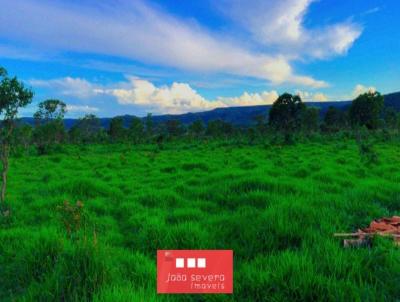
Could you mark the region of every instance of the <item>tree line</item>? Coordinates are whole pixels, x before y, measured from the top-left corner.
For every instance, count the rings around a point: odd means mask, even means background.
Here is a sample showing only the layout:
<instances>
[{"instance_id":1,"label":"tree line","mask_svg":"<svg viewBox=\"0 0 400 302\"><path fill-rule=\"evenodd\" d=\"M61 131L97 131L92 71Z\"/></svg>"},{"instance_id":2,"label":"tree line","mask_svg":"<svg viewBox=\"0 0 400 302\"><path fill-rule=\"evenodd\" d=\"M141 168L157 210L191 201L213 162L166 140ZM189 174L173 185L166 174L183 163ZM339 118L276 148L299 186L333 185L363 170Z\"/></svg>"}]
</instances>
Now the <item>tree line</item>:
<instances>
[{"instance_id":1,"label":"tree line","mask_svg":"<svg viewBox=\"0 0 400 302\"><path fill-rule=\"evenodd\" d=\"M28 125L20 125L14 135L19 145L35 144L39 154L47 154L53 146L62 143L82 144L105 143L128 143L132 144L155 143L160 145L164 142L179 139L193 140L198 139L225 139L243 137L251 140L262 139L269 135L279 135L283 137L284 142L292 142L297 134L310 135L316 133L330 134L345 130L356 130L363 127L369 130L383 129L388 130L395 130L400 128L400 117L394 108L384 107L384 98L379 92L368 92L357 97L346 111L335 107L329 107L321 119L319 108L309 106L301 100L300 96L284 93L274 102L268 114L254 117L254 125L246 127L236 126L220 119L210 121L206 124L199 120L194 121L189 125L185 125L178 120L172 119L162 123L155 123L150 113L144 118L132 117L127 127L125 127L123 117L117 117L112 118L107 129L103 128L99 118L92 114L88 114L81 118L68 130L64 127L63 119L66 112L66 104L59 100L47 100L39 104L38 111L34 114L35 122L34 128Z\"/></svg>"}]
</instances>

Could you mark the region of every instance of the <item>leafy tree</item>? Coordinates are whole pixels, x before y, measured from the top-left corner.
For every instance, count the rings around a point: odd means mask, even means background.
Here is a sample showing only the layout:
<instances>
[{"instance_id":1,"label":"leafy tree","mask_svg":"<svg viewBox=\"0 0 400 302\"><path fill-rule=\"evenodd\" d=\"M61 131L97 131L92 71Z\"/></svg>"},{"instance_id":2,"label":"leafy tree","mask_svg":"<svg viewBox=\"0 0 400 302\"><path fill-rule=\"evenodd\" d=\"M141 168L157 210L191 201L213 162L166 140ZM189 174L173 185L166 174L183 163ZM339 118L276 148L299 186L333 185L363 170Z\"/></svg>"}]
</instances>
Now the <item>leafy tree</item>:
<instances>
[{"instance_id":1,"label":"leafy tree","mask_svg":"<svg viewBox=\"0 0 400 302\"><path fill-rule=\"evenodd\" d=\"M5 196L7 184L7 177L9 166L9 158L10 148L12 141L12 135L15 127L15 123L19 109L28 105L32 101L33 95L33 91L25 87L23 83L19 81L16 77L10 78L5 69L0 67L0 114L3 119L1 123L0 140L1 148L0 155L2 163L2 184L0 198L0 200L3 206L5 202Z\"/></svg>"},{"instance_id":2,"label":"leafy tree","mask_svg":"<svg viewBox=\"0 0 400 302\"><path fill-rule=\"evenodd\" d=\"M121 117L116 117L112 118L110 123L109 130L108 132L110 137L113 142L119 142L123 140L126 136L126 130L123 125L123 118Z\"/></svg>"},{"instance_id":3,"label":"leafy tree","mask_svg":"<svg viewBox=\"0 0 400 302\"><path fill-rule=\"evenodd\" d=\"M256 131L253 127L249 127L245 133L248 139L250 145L254 143L256 140L257 134L256 136Z\"/></svg>"},{"instance_id":4,"label":"leafy tree","mask_svg":"<svg viewBox=\"0 0 400 302\"><path fill-rule=\"evenodd\" d=\"M142 121L143 120L137 117L133 117L129 129L129 135L132 142L136 144L140 143L143 139L144 135L144 126Z\"/></svg>"},{"instance_id":5,"label":"leafy tree","mask_svg":"<svg viewBox=\"0 0 400 302\"><path fill-rule=\"evenodd\" d=\"M74 126L70 129L69 133L72 141L82 143L92 143L98 141L99 137L99 133L100 133L102 129L101 124L99 119L96 115L92 114L88 114L81 118L80 118Z\"/></svg>"},{"instance_id":6,"label":"leafy tree","mask_svg":"<svg viewBox=\"0 0 400 302\"><path fill-rule=\"evenodd\" d=\"M281 132L285 135L285 140L287 143L292 141L292 136L294 132L301 130L303 113L306 108L299 95L292 95L288 93L284 93L274 102L270 110L269 115L269 125L274 129Z\"/></svg>"},{"instance_id":7,"label":"leafy tree","mask_svg":"<svg viewBox=\"0 0 400 302\"><path fill-rule=\"evenodd\" d=\"M301 99L298 95L293 96L293 95L286 93L278 98L273 104L269 113L269 124L277 130L284 131L284 132L291 131L295 131L300 129L302 116L305 106Z\"/></svg>"},{"instance_id":8,"label":"leafy tree","mask_svg":"<svg viewBox=\"0 0 400 302\"><path fill-rule=\"evenodd\" d=\"M108 131L102 127L101 127L96 135L95 141L101 143L108 143L110 141Z\"/></svg>"},{"instance_id":9,"label":"leafy tree","mask_svg":"<svg viewBox=\"0 0 400 302\"><path fill-rule=\"evenodd\" d=\"M40 103L38 107L38 111L34 114L34 117L37 121L42 122L48 122L56 120L61 120L63 119L66 112L67 112L66 108L66 104L62 101L55 99L49 99Z\"/></svg>"},{"instance_id":10,"label":"leafy tree","mask_svg":"<svg viewBox=\"0 0 400 302\"><path fill-rule=\"evenodd\" d=\"M26 150L29 146L32 141L33 135L33 127L27 124L19 124L15 129L13 134L14 138L14 141L16 145L21 146Z\"/></svg>"},{"instance_id":11,"label":"leafy tree","mask_svg":"<svg viewBox=\"0 0 400 302\"><path fill-rule=\"evenodd\" d=\"M323 127L323 130L330 132L336 132L345 127L346 123L346 120L345 113L341 110L335 107L331 106L330 105L324 117Z\"/></svg>"},{"instance_id":12,"label":"leafy tree","mask_svg":"<svg viewBox=\"0 0 400 302\"><path fill-rule=\"evenodd\" d=\"M378 163L378 155L374 148L374 146L369 133L366 127L367 126L363 126L358 129L357 128L356 137L356 142L359 148L359 152L361 161L367 166Z\"/></svg>"},{"instance_id":13,"label":"leafy tree","mask_svg":"<svg viewBox=\"0 0 400 302\"><path fill-rule=\"evenodd\" d=\"M396 129L398 126L399 121L398 116L398 114L395 108L391 107L385 107L384 110L383 114L383 118L385 123L385 127L391 129Z\"/></svg>"},{"instance_id":14,"label":"leafy tree","mask_svg":"<svg viewBox=\"0 0 400 302\"><path fill-rule=\"evenodd\" d=\"M400 130L400 113L397 113L397 121L396 126L397 130Z\"/></svg>"},{"instance_id":15,"label":"leafy tree","mask_svg":"<svg viewBox=\"0 0 400 302\"><path fill-rule=\"evenodd\" d=\"M267 131L267 126L266 115L258 115L254 117L254 119L256 123L255 128L258 133L258 134L262 135L266 133Z\"/></svg>"},{"instance_id":16,"label":"leafy tree","mask_svg":"<svg viewBox=\"0 0 400 302\"><path fill-rule=\"evenodd\" d=\"M34 137L38 150L39 154L44 154L48 153L51 147L62 142L65 137L65 130L63 120L65 113L67 112L66 105L63 101L55 99L50 99L44 101L39 104L37 112L34 115L36 127L35 126Z\"/></svg>"},{"instance_id":17,"label":"leafy tree","mask_svg":"<svg viewBox=\"0 0 400 302\"><path fill-rule=\"evenodd\" d=\"M183 126L179 120L167 120L165 124L167 133L169 137L177 137L182 135L185 131L184 127Z\"/></svg>"},{"instance_id":18,"label":"leafy tree","mask_svg":"<svg viewBox=\"0 0 400 302\"><path fill-rule=\"evenodd\" d=\"M304 108L306 109L303 111L302 120L303 130L307 132L314 132L318 131L319 127L319 115L320 109L315 107Z\"/></svg>"},{"instance_id":19,"label":"leafy tree","mask_svg":"<svg viewBox=\"0 0 400 302\"><path fill-rule=\"evenodd\" d=\"M218 138L223 137L227 137L233 134L234 130L233 125L222 120L218 119L219 120L213 120L208 122L207 127L206 134L210 136Z\"/></svg>"},{"instance_id":20,"label":"leafy tree","mask_svg":"<svg viewBox=\"0 0 400 302\"><path fill-rule=\"evenodd\" d=\"M368 92L359 96L353 101L351 106L349 110L349 116L351 124L356 127L365 126L369 129L377 129L379 124L379 119L383 108L384 100L383 96L378 92Z\"/></svg>"},{"instance_id":21,"label":"leafy tree","mask_svg":"<svg viewBox=\"0 0 400 302\"><path fill-rule=\"evenodd\" d=\"M145 119L145 129L147 138L150 139L153 135L154 129L154 125L152 115L151 113L148 113Z\"/></svg>"},{"instance_id":22,"label":"leafy tree","mask_svg":"<svg viewBox=\"0 0 400 302\"><path fill-rule=\"evenodd\" d=\"M204 134L205 128L203 122L200 120L195 120L189 127L189 132L190 136L195 137L200 137Z\"/></svg>"},{"instance_id":23,"label":"leafy tree","mask_svg":"<svg viewBox=\"0 0 400 302\"><path fill-rule=\"evenodd\" d=\"M160 134L156 135L155 141L156 141L158 148L158 150L160 150L164 149L164 145L163 145L165 137L163 133L158 133Z\"/></svg>"}]
</instances>

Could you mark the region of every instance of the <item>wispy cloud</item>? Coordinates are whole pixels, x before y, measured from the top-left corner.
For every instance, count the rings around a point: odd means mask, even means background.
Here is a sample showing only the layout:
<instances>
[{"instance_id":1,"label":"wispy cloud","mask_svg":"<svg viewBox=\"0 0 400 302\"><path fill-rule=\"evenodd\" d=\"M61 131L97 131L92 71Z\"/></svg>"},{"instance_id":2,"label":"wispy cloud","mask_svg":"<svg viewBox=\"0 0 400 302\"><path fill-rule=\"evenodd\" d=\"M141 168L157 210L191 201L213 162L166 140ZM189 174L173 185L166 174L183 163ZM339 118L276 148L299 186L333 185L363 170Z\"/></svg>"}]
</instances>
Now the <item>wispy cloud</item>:
<instances>
[{"instance_id":1,"label":"wispy cloud","mask_svg":"<svg viewBox=\"0 0 400 302\"><path fill-rule=\"evenodd\" d=\"M250 20L243 23L258 39L255 43L274 45L280 41L295 44L299 54L288 54L281 51L256 51L257 47L244 47L245 43L233 37L210 31L194 21L181 20L142 1L118 1L116 5L98 3L90 5L86 2L81 4L42 0L16 0L11 2L1 1L2 9L8 13L0 15L0 37L53 50L103 54L137 60L142 62L198 72L223 73L264 79L274 84L288 83L318 88L327 86L327 82L305 75L298 75L292 68L291 59L303 53L308 53L315 57L325 57L332 54L344 54L361 32L355 24L347 23L337 24L315 32L307 30L302 26L303 17L311 1L268 1L272 9L271 15L263 1L251 1L250 9L244 8L244 1L235 0L227 6L232 8L232 16L236 19ZM238 17L238 11L243 14Z\"/></svg>"},{"instance_id":2,"label":"wispy cloud","mask_svg":"<svg viewBox=\"0 0 400 302\"><path fill-rule=\"evenodd\" d=\"M320 59L345 54L362 33L362 27L358 24L346 20L342 22L333 24L327 26L310 29L305 27L304 22L309 6L317 0L274 0L270 1L260 0L222 0L218 5L225 14L240 24L253 35L254 40L270 47L273 46L279 49L280 53L284 54L291 57L300 58L305 56Z\"/></svg>"},{"instance_id":3,"label":"wispy cloud","mask_svg":"<svg viewBox=\"0 0 400 302\"><path fill-rule=\"evenodd\" d=\"M380 11L381 11L382 8L380 7L375 7L373 8L372 8L361 13L361 15L365 16L366 15L374 14Z\"/></svg>"},{"instance_id":4,"label":"wispy cloud","mask_svg":"<svg viewBox=\"0 0 400 302\"><path fill-rule=\"evenodd\" d=\"M36 51L30 49L12 46L8 45L0 44L0 58L7 59L20 59L34 61L40 60L44 60L45 58L43 55Z\"/></svg>"},{"instance_id":5,"label":"wispy cloud","mask_svg":"<svg viewBox=\"0 0 400 302\"><path fill-rule=\"evenodd\" d=\"M86 105L67 105L67 112L72 113L95 113L99 111L99 108Z\"/></svg>"},{"instance_id":6,"label":"wispy cloud","mask_svg":"<svg viewBox=\"0 0 400 302\"><path fill-rule=\"evenodd\" d=\"M50 88L60 94L67 96L74 96L83 99L87 99L92 97L96 95L100 92L96 85L84 79L78 78L67 77L63 78L46 80L42 80L34 79L28 81L29 84L35 87Z\"/></svg>"}]
</instances>

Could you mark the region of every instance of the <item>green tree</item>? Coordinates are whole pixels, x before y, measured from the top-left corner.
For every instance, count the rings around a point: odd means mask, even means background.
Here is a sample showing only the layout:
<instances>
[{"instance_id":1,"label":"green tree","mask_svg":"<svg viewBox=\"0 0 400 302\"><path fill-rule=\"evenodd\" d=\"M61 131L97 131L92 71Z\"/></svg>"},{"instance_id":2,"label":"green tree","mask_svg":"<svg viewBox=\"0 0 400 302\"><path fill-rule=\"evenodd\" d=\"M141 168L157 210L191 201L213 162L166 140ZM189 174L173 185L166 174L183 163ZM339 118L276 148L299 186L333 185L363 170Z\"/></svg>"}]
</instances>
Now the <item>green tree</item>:
<instances>
[{"instance_id":1,"label":"green tree","mask_svg":"<svg viewBox=\"0 0 400 302\"><path fill-rule=\"evenodd\" d=\"M320 109L315 107L307 107L303 110L302 121L302 127L305 132L315 132L319 130L319 123Z\"/></svg>"},{"instance_id":2,"label":"green tree","mask_svg":"<svg viewBox=\"0 0 400 302\"><path fill-rule=\"evenodd\" d=\"M126 137L126 130L123 125L123 118L121 117L116 117L112 118L109 126L109 130L108 132L110 137L113 142L119 142L123 141Z\"/></svg>"},{"instance_id":3,"label":"green tree","mask_svg":"<svg viewBox=\"0 0 400 302\"><path fill-rule=\"evenodd\" d=\"M324 131L331 132L336 132L345 127L346 125L346 120L345 113L341 110L335 107L331 106L330 105L324 117L323 127L322 127Z\"/></svg>"},{"instance_id":4,"label":"green tree","mask_svg":"<svg viewBox=\"0 0 400 302\"><path fill-rule=\"evenodd\" d=\"M34 138L39 154L45 154L49 152L51 147L62 142L64 140L66 132L63 121L64 116L67 111L66 105L63 101L55 99L51 99L43 101L39 104L37 112L34 115L36 128L35 126Z\"/></svg>"},{"instance_id":5,"label":"green tree","mask_svg":"<svg viewBox=\"0 0 400 302\"><path fill-rule=\"evenodd\" d=\"M32 141L33 135L33 129L30 125L20 123L15 129L13 134L14 138L14 141L16 145L21 146L26 150L27 150Z\"/></svg>"},{"instance_id":6,"label":"green tree","mask_svg":"<svg viewBox=\"0 0 400 302\"><path fill-rule=\"evenodd\" d=\"M257 133L255 133L259 131L256 131L253 127L249 127L245 132L246 138L247 136L250 145L254 143L255 142L257 137Z\"/></svg>"},{"instance_id":7,"label":"green tree","mask_svg":"<svg viewBox=\"0 0 400 302\"><path fill-rule=\"evenodd\" d=\"M154 125L152 115L151 113L148 113L145 119L145 127L146 135L148 139L151 139L154 133Z\"/></svg>"},{"instance_id":8,"label":"green tree","mask_svg":"<svg viewBox=\"0 0 400 302\"><path fill-rule=\"evenodd\" d=\"M0 198L1 204L4 206L7 183L7 177L9 166L9 160L10 146L12 142L12 136L19 109L26 106L31 103L34 94L32 90L25 87L23 83L19 81L16 77L10 78L5 69L0 67L0 114L2 118L0 135L1 151L0 155L2 163L2 182Z\"/></svg>"},{"instance_id":9,"label":"green tree","mask_svg":"<svg viewBox=\"0 0 400 302\"><path fill-rule=\"evenodd\" d=\"M183 126L179 120L167 120L165 124L167 133L167 135L171 138L177 137L183 135L183 134L185 131L184 127Z\"/></svg>"},{"instance_id":10,"label":"green tree","mask_svg":"<svg viewBox=\"0 0 400 302\"><path fill-rule=\"evenodd\" d=\"M74 126L70 129L69 133L70 137L73 142L82 143L92 143L98 141L99 137L99 133L100 133L102 129L101 125L100 120L96 115L92 114L88 114L81 118L80 118Z\"/></svg>"},{"instance_id":11,"label":"green tree","mask_svg":"<svg viewBox=\"0 0 400 302\"><path fill-rule=\"evenodd\" d=\"M266 115L259 114L261 115L257 115L254 117L255 123L256 123L255 128L258 134L261 135L265 134L267 131L267 126Z\"/></svg>"},{"instance_id":12,"label":"green tree","mask_svg":"<svg viewBox=\"0 0 400 302\"><path fill-rule=\"evenodd\" d=\"M398 114L395 108L391 107L385 107L384 110L383 114L383 118L385 123L385 127L391 129L396 129L398 126L399 121L398 118Z\"/></svg>"},{"instance_id":13,"label":"green tree","mask_svg":"<svg viewBox=\"0 0 400 302\"><path fill-rule=\"evenodd\" d=\"M204 134L205 128L203 122L200 120L196 120L190 125L188 131L189 129L189 134L191 137L195 137L199 138L200 137Z\"/></svg>"},{"instance_id":14,"label":"green tree","mask_svg":"<svg viewBox=\"0 0 400 302\"><path fill-rule=\"evenodd\" d=\"M42 122L48 122L56 120L61 120L63 119L66 112L67 112L66 105L64 102L57 99L49 99L42 102L38 105L38 110L34 115L34 117L37 121Z\"/></svg>"},{"instance_id":15,"label":"green tree","mask_svg":"<svg viewBox=\"0 0 400 302\"><path fill-rule=\"evenodd\" d=\"M292 137L293 133L301 130L303 114L306 108L305 104L301 100L300 96L296 95L292 95L288 93L284 93L274 102L270 110L269 115L269 125L274 129L284 134L285 136L285 141L288 142L292 141Z\"/></svg>"},{"instance_id":16,"label":"green tree","mask_svg":"<svg viewBox=\"0 0 400 302\"><path fill-rule=\"evenodd\" d=\"M397 113L397 118L396 129L399 130L400 130L400 113Z\"/></svg>"},{"instance_id":17,"label":"green tree","mask_svg":"<svg viewBox=\"0 0 400 302\"><path fill-rule=\"evenodd\" d=\"M229 123L219 119L217 120L213 120L208 122L206 132L207 135L217 138L225 137L226 138L230 136L234 133L234 129L233 125Z\"/></svg>"},{"instance_id":18,"label":"green tree","mask_svg":"<svg viewBox=\"0 0 400 302\"><path fill-rule=\"evenodd\" d=\"M140 143L143 139L144 135L144 127L142 119L141 119L137 117L133 117L129 127L129 136L132 142L136 144Z\"/></svg>"},{"instance_id":19,"label":"green tree","mask_svg":"<svg viewBox=\"0 0 400 302\"><path fill-rule=\"evenodd\" d=\"M384 99L382 95L378 92L367 92L359 96L353 101L349 110L349 118L352 125L356 127L366 126L369 129L377 129L379 124L379 120L383 107L384 103Z\"/></svg>"}]
</instances>

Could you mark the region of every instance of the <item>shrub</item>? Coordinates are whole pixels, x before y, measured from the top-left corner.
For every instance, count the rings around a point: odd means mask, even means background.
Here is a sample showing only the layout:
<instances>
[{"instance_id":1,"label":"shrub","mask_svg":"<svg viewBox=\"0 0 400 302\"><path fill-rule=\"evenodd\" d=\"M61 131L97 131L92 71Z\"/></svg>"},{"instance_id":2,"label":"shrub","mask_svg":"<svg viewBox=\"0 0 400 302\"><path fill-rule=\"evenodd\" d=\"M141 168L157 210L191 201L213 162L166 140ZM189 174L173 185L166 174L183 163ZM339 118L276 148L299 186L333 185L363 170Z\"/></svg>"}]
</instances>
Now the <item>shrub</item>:
<instances>
[{"instance_id":1,"label":"shrub","mask_svg":"<svg viewBox=\"0 0 400 302\"><path fill-rule=\"evenodd\" d=\"M83 223L84 216L83 207L83 202L77 201L75 205L71 204L67 201L64 201L63 205L57 207L57 209L60 214L60 218L65 228L68 237L72 237L80 230Z\"/></svg>"}]
</instances>

